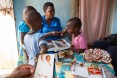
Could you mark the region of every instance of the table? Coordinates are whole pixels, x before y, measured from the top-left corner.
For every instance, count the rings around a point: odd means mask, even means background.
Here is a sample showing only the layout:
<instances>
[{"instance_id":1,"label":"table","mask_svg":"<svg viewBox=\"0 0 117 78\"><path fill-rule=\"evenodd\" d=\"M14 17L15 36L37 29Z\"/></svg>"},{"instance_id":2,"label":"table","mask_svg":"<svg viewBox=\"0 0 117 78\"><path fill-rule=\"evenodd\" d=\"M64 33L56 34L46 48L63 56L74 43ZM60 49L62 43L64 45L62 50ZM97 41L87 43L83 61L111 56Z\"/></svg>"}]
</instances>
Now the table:
<instances>
[{"instance_id":1,"label":"table","mask_svg":"<svg viewBox=\"0 0 117 78\"><path fill-rule=\"evenodd\" d=\"M72 72L70 66L70 65L65 64L61 62L57 62L59 63L56 63L56 74L57 78L74 78L72 74ZM106 76L106 78L116 78L115 74L114 76L115 73L111 64L95 63L93 64L97 64L99 67L104 69L104 72ZM82 54L72 54L74 55L74 58L77 58L75 59L86 64L90 64L84 60ZM77 78L87 78L85 77L77 76Z\"/></svg>"}]
</instances>

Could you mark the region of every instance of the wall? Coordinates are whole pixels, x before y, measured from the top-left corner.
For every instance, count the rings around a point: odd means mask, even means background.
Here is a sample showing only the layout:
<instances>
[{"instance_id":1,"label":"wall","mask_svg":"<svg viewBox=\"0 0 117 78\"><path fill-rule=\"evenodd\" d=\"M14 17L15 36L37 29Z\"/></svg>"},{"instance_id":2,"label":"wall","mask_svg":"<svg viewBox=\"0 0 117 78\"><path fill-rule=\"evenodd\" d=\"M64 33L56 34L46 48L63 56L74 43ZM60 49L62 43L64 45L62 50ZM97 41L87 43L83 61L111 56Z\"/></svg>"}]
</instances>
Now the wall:
<instances>
[{"instance_id":1,"label":"wall","mask_svg":"<svg viewBox=\"0 0 117 78\"><path fill-rule=\"evenodd\" d=\"M43 4L46 2L51 1L49 0L14 0L14 9L16 20L16 29L18 25L22 19L22 11L25 6L30 5L34 6L41 14L42 15L44 15L43 8ZM67 20L70 18L70 0L51 0L52 3L54 3L55 7L55 16L59 18L60 18L62 27L65 28Z\"/></svg>"},{"instance_id":2,"label":"wall","mask_svg":"<svg viewBox=\"0 0 117 78\"><path fill-rule=\"evenodd\" d=\"M117 34L117 0L115 0L115 8L114 19L112 31L112 34L116 34L115 33Z\"/></svg>"},{"instance_id":3,"label":"wall","mask_svg":"<svg viewBox=\"0 0 117 78\"><path fill-rule=\"evenodd\" d=\"M26 5L31 5L35 7L41 14L42 15L44 15L43 8L43 4L46 2L52 1L50 2L54 3L55 9L55 16L60 18L62 27L64 28L64 26L65 26L67 21L70 17L70 0L25 0Z\"/></svg>"},{"instance_id":4,"label":"wall","mask_svg":"<svg viewBox=\"0 0 117 78\"><path fill-rule=\"evenodd\" d=\"M17 29L18 25L22 19L22 11L25 6L25 4L24 0L13 0L14 10L15 17L16 21L15 20L16 28L17 31L18 27Z\"/></svg>"}]
</instances>

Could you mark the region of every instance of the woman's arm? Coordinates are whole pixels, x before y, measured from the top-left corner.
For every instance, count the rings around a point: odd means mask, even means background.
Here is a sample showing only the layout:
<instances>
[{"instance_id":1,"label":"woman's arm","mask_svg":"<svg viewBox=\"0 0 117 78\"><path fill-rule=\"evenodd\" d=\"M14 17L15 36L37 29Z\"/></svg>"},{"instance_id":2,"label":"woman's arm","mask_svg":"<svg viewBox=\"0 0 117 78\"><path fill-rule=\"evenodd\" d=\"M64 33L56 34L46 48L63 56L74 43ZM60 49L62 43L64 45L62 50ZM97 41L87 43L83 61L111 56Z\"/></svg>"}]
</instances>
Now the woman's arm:
<instances>
[{"instance_id":1,"label":"woman's arm","mask_svg":"<svg viewBox=\"0 0 117 78\"><path fill-rule=\"evenodd\" d=\"M24 32L20 32L20 40L22 42L20 42L22 46L24 43L24 36L27 34Z\"/></svg>"}]
</instances>

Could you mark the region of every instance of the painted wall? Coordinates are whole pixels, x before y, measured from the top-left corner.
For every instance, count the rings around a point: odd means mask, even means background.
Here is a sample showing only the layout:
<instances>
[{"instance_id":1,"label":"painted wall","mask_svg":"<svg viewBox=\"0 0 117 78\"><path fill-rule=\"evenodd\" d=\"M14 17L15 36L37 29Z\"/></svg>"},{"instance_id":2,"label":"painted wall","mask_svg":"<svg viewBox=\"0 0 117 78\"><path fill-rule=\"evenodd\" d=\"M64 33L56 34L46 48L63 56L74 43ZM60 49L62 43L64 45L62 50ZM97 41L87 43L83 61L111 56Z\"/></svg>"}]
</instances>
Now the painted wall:
<instances>
[{"instance_id":1,"label":"painted wall","mask_svg":"<svg viewBox=\"0 0 117 78\"><path fill-rule=\"evenodd\" d=\"M112 31L112 34L116 34L115 33L117 34L117 0L115 0L115 8L114 19Z\"/></svg>"},{"instance_id":2,"label":"painted wall","mask_svg":"<svg viewBox=\"0 0 117 78\"><path fill-rule=\"evenodd\" d=\"M40 11L41 15L44 15L43 9L43 5L44 3L49 1L50 2L54 3L55 9L55 16L59 18L60 18L62 27L65 28L67 20L70 18L70 0L13 0L14 2L14 9L16 20L16 29L18 25L22 19L22 11L25 6L30 5L35 7L38 11L39 13Z\"/></svg>"},{"instance_id":3,"label":"painted wall","mask_svg":"<svg viewBox=\"0 0 117 78\"><path fill-rule=\"evenodd\" d=\"M16 27L16 31L18 29L18 27L17 29L18 25L22 19L22 11L25 6L25 4L24 0L13 0L14 5L13 3L14 7L14 11L16 22L15 20Z\"/></svg>"}]
</instances>

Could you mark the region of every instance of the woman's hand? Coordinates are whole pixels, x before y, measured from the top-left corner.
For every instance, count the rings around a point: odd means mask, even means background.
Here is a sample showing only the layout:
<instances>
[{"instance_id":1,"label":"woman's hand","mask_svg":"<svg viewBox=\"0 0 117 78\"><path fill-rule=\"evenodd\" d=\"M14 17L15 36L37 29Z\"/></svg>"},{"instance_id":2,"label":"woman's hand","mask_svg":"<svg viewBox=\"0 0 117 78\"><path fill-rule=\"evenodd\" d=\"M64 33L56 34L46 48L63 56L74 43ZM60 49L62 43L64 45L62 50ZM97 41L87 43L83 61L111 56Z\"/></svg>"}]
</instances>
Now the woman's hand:
<instances>
[{"instance_id":1,"label":"woman's hand","mask_svg":"<svg viewBox=\"0 0 117 78\"><path fill-rule=\"evenodd\" d=\"M60 32L54 31L50 32L51 34L51 36L59 36L60 34Z\"/></svg>"},{"instance_id":2,"label":"woman's hand","mask_svg":"<svg viewBox=\"0 0 117 78\"><path fill-rule=\"evenodd\" d=\"M15 69L9 76L6 77L8 78L21 78L30 77L31 78L34 72L34 67L28 64L24 64L22 65L21 65L16 68Z\"/></svg>"}]
</instances>

